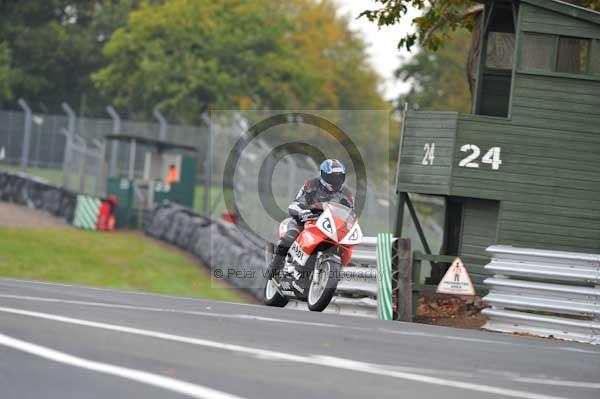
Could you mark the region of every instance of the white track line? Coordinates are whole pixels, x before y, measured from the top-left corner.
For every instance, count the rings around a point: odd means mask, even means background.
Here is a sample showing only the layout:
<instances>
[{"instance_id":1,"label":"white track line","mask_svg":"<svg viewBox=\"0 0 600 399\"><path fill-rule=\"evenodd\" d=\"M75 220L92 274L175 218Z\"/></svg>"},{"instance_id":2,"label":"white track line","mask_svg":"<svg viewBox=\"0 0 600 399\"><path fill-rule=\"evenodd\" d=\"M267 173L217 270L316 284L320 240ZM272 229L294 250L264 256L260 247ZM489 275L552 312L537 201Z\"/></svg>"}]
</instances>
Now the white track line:
<instances>
[{"instance_id":1,"label":"white track line","mask_svg":"<svg viewBox=\"0 0 600 399\"><path fill-rule=\"evenodd\" d=\"M223 314L211 312L188 310L183 310L168 308L149 307L143 306L117 304L102 302L83 301L54 298L6 294L0 294L0 298L24 300L39 302L68 304L118 309L156 312L189 315L213 317L217 318L251 320L281 323L286 324L305 325L332 328L340 328L340 325L325 323L302 321L280 319L242 314ZM366 329L358 327L349 327L355 329L366 330Z\"/></svg>"},{"instance_id":2,"label":"white track line","mask_svg":"<svg viewBox=\"0 0 600 399\"><path fill-rule=\"evenodd\" d=\"M171 334L125 326L98 322L12 308L0 307L0 312L27 316L71 324L138 335L222 350L243 353L263 359L285 361L300 363L384 376L452 388L502 395L510 397L526 399L563 399L558 397L474 383L463 382L418 374L392 370L384 366L335 357L314 355L306 356L255 348L209 340Z\"/></svg>"},{"instance_id":3,"label":"white track line","mask_svg":"<svg viewBox=\"0 0 600 399\"><path fill-rule=\"evenodd\" d=\"M435 334L418 331L411 331L382 328L347 326L337 324L296 320L282 319L244 314L223 314L211 312L140 306L87 301L71 300L63 299L22 295L4 294L0 294L0 298L24 300L36 302L57 303L118 309L156 312L211 317L223 319L232 319L245 320L318 327L339 329L340 328L357 331L370 332L377 332L385 334L390 334L451 340L509 346L533 348L537 350L544 350L563 351L585 353L596 355L600 355L600 351L594 351L576 348L558 346L544 347L514 342L507 342L495 340Z\"/></svg>"},{"instance_id":4,"label":"white track line","mask_svg":"<svg viewBox=\"0 0 600 399\"><path fill-rule=\"evenodd\" d=\"M53 282L33 280L25 280L16 278L4 277L0 277L0 284L5 283L15 283L19 285L9 285L13 288L22 288L28 285L32 288L36 285L47 286L61 288L69 288L105 292L113 292L119 294L135 296L142 296L154 297L191 302L210 301L209 299L198 298L178 296L151 292L137 291L122 289L89 286L64 283ZM262 307L262 305L222 301L223 304L249 307Z\"/></svg>"},{"instance_id":5,"label":"white track line","mask_svg":"<svg viewBox=\"0 0 600 399\"><path fill-rule=\"evenodd\" d=\"M39 345L24 341L2 334L0 334L0 345L8 347L40 357L49 360L71 366L114 376L153 386L195 398L206 399L241 399L241 397L229 394L216 390L195 384L143 371L90 360L78 357Z\"/></svg>"},{"instance_id":6,"label":"white track line","mask_svg":"<svg viewBox=\"0 0 600 399\"><path fill-rule=\"evenodd\" d=\"M583 388L596 389L600 389L600 383L594 383L579 381L572 381L556 379L534 378L519 377L513 379L514 381L535 384L550 385L568 387Z\"/></svg>"}]
</instances>

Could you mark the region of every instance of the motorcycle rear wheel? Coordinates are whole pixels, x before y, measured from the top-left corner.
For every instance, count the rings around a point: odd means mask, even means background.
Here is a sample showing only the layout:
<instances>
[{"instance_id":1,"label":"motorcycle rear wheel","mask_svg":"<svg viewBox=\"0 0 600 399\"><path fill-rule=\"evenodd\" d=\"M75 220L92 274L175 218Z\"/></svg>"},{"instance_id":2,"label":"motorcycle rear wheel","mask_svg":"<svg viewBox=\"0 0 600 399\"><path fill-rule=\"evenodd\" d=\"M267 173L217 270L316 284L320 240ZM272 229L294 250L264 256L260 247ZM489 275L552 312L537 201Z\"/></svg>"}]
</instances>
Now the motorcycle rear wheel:
<instances>
[{"instance_id":1,"label":"motorcycle rear wheel","mask_svg":"<svg viewBox=\"0 0 600 399\"><path fill-rule=\"evenodd\" d=\"M314 283L311 279L307 300L309 310L320 312L324 310L329 304L335 292L339 282L341 266L341 264L330 259L320 264L313 273L319 273L317 283Z\"/></svg>"}]
</instances>

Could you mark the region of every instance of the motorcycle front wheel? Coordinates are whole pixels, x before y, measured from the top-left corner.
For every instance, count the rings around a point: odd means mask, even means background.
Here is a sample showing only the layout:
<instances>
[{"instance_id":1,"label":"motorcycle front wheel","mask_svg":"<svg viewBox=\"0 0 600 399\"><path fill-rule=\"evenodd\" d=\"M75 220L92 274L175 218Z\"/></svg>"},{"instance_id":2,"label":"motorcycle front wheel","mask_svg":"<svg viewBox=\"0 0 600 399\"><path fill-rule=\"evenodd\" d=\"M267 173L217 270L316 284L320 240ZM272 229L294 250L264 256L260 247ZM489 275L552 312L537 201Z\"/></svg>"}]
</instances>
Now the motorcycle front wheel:
<instances>
[{"instance_id":1,"label":"motorcycle front wheel","mask_svg":"<svg viewBox=\"0 0 600 399\"><path fill-rule=\"evenodd\" d=\"M264 291L264 301L265 305L269 306L278 307L284 307L288 302L288 298L280 294L275 285L272 279L268 279L266 283Z\"/></svg>"},{"instance_id":2,"label":"motorcycle front wheel","mask_svg":"<svg viewBox=\"0 0 600 399\"><path fill-rule=\"evenodd\" d=\"M328 259L317 266L313 272L307 300L309 310L321 312L328 306L336 290L340 277L341 264L333 260ZM315 278L315 273L317 274Z\"/></svg>"}]
</instances>

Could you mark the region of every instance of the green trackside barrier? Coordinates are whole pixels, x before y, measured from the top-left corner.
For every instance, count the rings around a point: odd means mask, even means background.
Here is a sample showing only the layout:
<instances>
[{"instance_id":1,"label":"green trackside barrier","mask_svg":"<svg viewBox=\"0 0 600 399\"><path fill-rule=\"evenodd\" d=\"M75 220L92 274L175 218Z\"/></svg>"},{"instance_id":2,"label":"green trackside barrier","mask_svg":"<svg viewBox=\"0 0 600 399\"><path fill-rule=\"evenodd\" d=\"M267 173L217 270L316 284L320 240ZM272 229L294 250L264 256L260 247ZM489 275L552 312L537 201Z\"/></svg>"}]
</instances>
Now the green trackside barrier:
<instances>
[{"instance_id":1,"label":"green trackside barrier","mask_svg":"<svg viewBox=\"0 0 600 399\"><path fill-rule=\"evenodd\" d=\"M393 320L392 295L392 234L388 233L378 233L376 245L377 261L377 315L379 320Z\"/></svg>"},{"instance_id":2,"label":"green trackside barrier","mask_svg":"<svg viewBox=\"0 0 600 399\"><path fill-rule=\"evenodd\" d=\"M76 227L88 230L96 230L96 226L98 219L99 209L102 202L98 199L90 196L82 195L77 195L77 202L73 224Z\"/></svg>"}]
</instances>

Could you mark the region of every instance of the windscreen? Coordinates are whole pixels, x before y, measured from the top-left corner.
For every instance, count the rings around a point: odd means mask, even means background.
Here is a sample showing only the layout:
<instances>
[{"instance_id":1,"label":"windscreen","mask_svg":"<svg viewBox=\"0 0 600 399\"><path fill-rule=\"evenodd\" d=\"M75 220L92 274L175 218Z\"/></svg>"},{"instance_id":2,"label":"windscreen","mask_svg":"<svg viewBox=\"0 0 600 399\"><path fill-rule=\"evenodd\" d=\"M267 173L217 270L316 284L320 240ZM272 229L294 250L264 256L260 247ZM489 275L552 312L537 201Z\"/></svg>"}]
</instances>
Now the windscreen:
<instances>
[{"instance_id":1,"label":"windscreen","mask_svg":"<svg viewBox=\"0 0 600 399\"><path fill-rule=\"evenodd\" d=\"M357 219L356 213L350 208L340 204L334 203L327 203L322 207L329 209L335 220L338 230L344 223L347 228L352 227L355 223Z\"/></svg>"}]
</instances>

